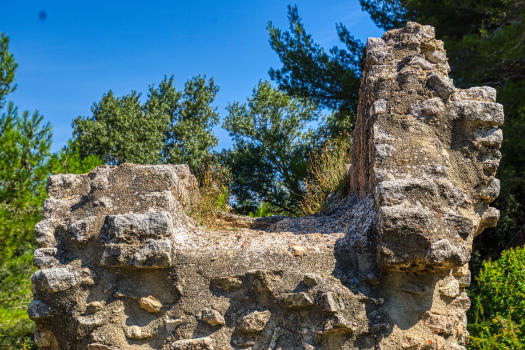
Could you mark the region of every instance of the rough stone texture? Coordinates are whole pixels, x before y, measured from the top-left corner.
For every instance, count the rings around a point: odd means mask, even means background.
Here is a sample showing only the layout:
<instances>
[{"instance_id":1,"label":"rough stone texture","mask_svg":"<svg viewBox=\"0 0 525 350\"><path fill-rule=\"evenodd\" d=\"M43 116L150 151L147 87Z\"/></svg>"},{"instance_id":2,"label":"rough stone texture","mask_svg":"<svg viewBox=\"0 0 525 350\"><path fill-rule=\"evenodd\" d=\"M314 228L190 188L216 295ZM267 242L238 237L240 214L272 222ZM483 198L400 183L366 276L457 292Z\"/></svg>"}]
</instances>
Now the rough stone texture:
<instances>
[{"instance_id":1,"label":"rough stone texture","mask_svg":"<svg viewBox=\"0 0 525 350\"><path fill-rule=\"evenodd\" d=\"M164 349L252 349L256 350L319 349L362 349L459 350L468 340L465 313L471 304L464 290L470 283L468 262L474 237L497 222L500 212L488 206L498 194L500 184L494 177L500 158L502 111L491 88L456 89L448 76L449 69L443 43L434 39L434 28L409 22L405 28L388 32L381 38L369 38L361 88L358 118L352 147L351 186L353 193L330 211L302 218L278 217L255 219L226 214L221 219L233 229L220 231L204 231L185 214L198 198L193 177L185 165L142 166L138 165L102 166L85 175L58 175L49 177L43 221L34 228L40 248L36 250L34 264L41 269L32 276L34 299L27 312L36 325L35 339L41 349Z\"/></svg>"}]
</instances>

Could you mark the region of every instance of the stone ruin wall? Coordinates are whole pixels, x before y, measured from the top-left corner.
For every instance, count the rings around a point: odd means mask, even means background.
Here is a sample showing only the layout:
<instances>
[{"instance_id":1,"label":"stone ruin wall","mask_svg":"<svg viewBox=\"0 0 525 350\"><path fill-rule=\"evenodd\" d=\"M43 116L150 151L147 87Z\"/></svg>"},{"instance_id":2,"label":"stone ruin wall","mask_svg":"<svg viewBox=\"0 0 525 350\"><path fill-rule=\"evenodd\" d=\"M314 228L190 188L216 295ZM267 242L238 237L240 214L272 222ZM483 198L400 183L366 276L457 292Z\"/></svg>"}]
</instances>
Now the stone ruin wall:
<instances>
[{"instance_id":1,"label":"stone ruin wall","mask_svg":"<svg viewBox=\"0 0 525 350\"><path fill-rule=\"evenodd\" d=\"M134 349L193 350L252 349L256 350L321 349L355 349L460 350L468 340L465 314L471 303L464 290L470 283L468 263L474 237L498 221L499 211L488 206L499 193L499 181L494 177L500 158L502 106L495 102L495 89L485 87L457 90L448 76L449 68L442 41L435 40L433 28L409 22L406 27L368 40L365 67L362 78L358 116L352 148L351 187L354 192L341 206L330 211L305 218L250 219L231 216L228 224L242 228L206 232L185 214L196 197L194 179L185 165L141 165L101 166L84 175L58 175L49 177L43 220L34 227L40 248L35 251L34 265L40 268L32 277L34 300L28 308L29 317L36 322L35 340L41 349L82 349L99 350Z\"/></svg>"}]
</instances>

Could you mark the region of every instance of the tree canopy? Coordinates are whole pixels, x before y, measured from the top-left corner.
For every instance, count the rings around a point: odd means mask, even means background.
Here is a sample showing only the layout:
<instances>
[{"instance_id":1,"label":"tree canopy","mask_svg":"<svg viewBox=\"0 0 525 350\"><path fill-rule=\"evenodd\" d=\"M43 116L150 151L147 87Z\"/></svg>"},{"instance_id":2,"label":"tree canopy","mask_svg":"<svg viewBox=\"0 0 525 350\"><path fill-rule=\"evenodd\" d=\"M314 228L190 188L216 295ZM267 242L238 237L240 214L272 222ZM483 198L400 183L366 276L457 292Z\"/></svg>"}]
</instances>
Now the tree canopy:
<instances>
[{"instance_id":1,"label":"tree canopy","mask_svg":"<svg viewBox=\"0 0 525 350\"><path fill-rule=\"evenodd\" d=\"M285 93L274 88L265 80L253 89L252 97L242 104L238 102L228 105L228 115L225 119L223 125L233 139L233 149L223 152L227 163L230 167L232 175L232 191L241 212L255 212L262 202L269 203L273 212L296 213L301 193L301 180L306 177L306 160L308 152L312 149L312 141L313 131L308 128L308 124L319 117L317 106L308 99L291 97Z\"/></svg>"},{"instance_id":2,"label":"tree canopy","mask_svg":"<svg viewBox=\"0 0 525 350\"><path fill-rule=\"evenodd\" d=\"M102 96L102 100L91 108L92 116L76 118L73 122L73 137L75 146L78 147L82 156L96 155L108 164L120 164L126 162L142 164L175 163L186 163L194 170L201 164L218 142L212 131L213 126L219 123L219 117L215 107L211 106L219 89L213 79L206 81L205 77L196 76L186 82L182 91L177 91L173 83L173 77L169 78L165 77L158 87L150 86L146 102L142 104L140 100L141 95L134 91L127 95L120 97L115 96L111 90Z\"/></svg>"},{"instance_id":3,"label":"tree canopy","mask_svg":"<svg viewBox=\"0 0 525 350\"><path fill-rule=\"evenodd\" d=\"M335 46L327 52L318 44L314 42L311 36L306 31L300 17L296 6L288 6L288 17L290 24L289 30L284 32L277 28L270 21L267 28L270 35L270 46L278 55L283 65L280 69L271 68L269 72L270 77L278 83L280 89L294 96L310 98L321 106L331 109L336 112L333 118L327 120L329 129L335 134L348 127L354 121L359 98L358 93L360 82L360 76L363 65L365 45L353 37L344 25L340 23L336 25L336 31L345 48L341 49Z\"/></svg>"}]
</instances>

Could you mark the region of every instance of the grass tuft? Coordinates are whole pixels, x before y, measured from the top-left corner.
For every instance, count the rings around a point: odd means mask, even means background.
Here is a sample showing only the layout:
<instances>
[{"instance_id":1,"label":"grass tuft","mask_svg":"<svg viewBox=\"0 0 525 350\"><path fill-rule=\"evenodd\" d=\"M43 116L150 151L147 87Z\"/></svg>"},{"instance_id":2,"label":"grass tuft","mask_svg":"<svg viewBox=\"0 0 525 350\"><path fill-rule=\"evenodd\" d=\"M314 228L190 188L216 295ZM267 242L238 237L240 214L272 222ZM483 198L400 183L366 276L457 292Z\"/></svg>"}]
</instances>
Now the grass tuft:
<instances>
[{"instance_id":1,"label":"grass tuft","mask_svg":"<svg viewBox=\"0 0 525 350\"><path fill-rule=\"evenodd\" d=\"M188 215L197 221L202 226L208 229L223 229L223 223L220 219L219 212L230 213L232 209L229 203L231 193L229 186L231 177L229 168L221 164L212 163L208 163L203 165L196 171L195 176L197 180L198 192L200 195L193 204L192 209Z\"/></svg>"},{"instance_id":2,"label":"grass tuft","mask_svg":"<svg viewBox=\"0 0 525 350\"><path fill-rule=\"evenodd\" d=\"M307 167L308 172L308 176L303 183L303 197L300 206L300 211L302 215L309 215L328 210L340 199L347 195L349 191L349 179L348 172L351 159L351 136L347 133L341 133L336 137L326 142L319 151L311 154Z\"/></svg>"}]
</instances>

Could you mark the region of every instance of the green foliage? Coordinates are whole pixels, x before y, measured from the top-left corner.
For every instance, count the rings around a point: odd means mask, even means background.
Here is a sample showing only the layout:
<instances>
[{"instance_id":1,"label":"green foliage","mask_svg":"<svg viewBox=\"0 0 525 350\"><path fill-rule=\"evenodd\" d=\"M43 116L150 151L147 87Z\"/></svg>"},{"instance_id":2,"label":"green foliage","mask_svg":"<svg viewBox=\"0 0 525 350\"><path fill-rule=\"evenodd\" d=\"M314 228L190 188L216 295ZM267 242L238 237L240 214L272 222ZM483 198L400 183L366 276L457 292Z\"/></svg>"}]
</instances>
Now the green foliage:
<instances>
[{"instance_id":1,"label":"green foliage","mask_svg":"<svg viewBox=\"0 0 525 350\"><path fill-rule=\"evenodd\" d=\"M469 292L473 302L473 306L469 312L469 321L470 342L469 349L484 350L516 350L525 349L525 247L504 251L499 260L485 262L482 269L476 279L477 283Z\"/></svg>"},{"instance_id":2,"label":"green foliage","mask_svg":"<svg viewBox=\"0 0 525 350\"><path fill-rule=\"evenodd\" d=\"M514 0L360 0L361 8L368 13L377 26L387 31L405 26L407 21L413 21L434 26L438 37L456 38L460 40L466 35L477 34L483 26L495 29L505 22L515 19L515 13L519 14L524 6L522 2Z\"/></svg>"},{"instance_id":3,"label":"green foliage","mask_svg":"<svg viewBox=\"0 0 525 350\"><path fill-rule=\"evenodd\" d=\"M0 110L4 107L5 103L5 97L7 94L16 90L16 85L13 85L14 79L14 74L16 69L18 65L15 60L13 55L9 51L9 39L4 33L0 33Z\"/></svg>"},{"instance_id":4,"label":"green foliage","mask_svg":"<svg viewBox=\"0 0 525 350\"><path fill-rule=\"evenodd\" d=\"M307 123L318 119L318 110L315 104L305 98L294 98L273 88L269 82L261 82L254 88L252 97L244 104L236 102L227 107L229 114L224 121L223 127L228 130L234 144L234 148L223 153L231 170L233 179L232 189L239 212L255 212L262 202L269 203L274 213L283 211L294 214L297 210L297 204L301 194L301 181L306 175L306 156L312 148L312 131L307 128Z\"/></svg>"},{"instance_id":5,"label":"green foliage","mask_svg":"<svg viewBox=\"0 0 525 350\"><path fill-rule=\"evenodd\" d=\"M303 184L303 197L301 202L300 209L302 215L309 215L328 210L337 198L342 198L349 193L349 188L350 180L348 174L348 166L351 161L351 136L348 134L340 134L332 140L328 140L319 151L311 154L307 165L308 175Z\"/></svg>"},{"instance_id":6,"label":"green foliage","mask_svg":"<svg viewBox=\"0 0 525 350\"><path fill-rule=\"evenodd\" d=\"M270 204L263 201L255 212L249 212L249 216L253 218L261 217L265 217L270 215Z\"/></svg>"},{"instance_id":7,"label":"green foliage","mask_svg":"<svg viewBox=\"0 0 525 350\"><path fill-rule=\"evenodd\" d=\"M32 349L37 349L32 340L32 335L34 328L34 323L27 318L27 306L32 299L31 286L31 282L30 277L35 270L32 265L34 247L28 244L24 249L19 250L19 256L11 257L0 264L0 349L21 349L23 343L30 344Z\"/></svg>"},{"instance_id":8,"label":"green foliage","mask_svg":"<svg viewBox=\"0 0 525 350\"><path fill-rule=\"evenodd\" d=\"M220 213L228 213L232 210L229 204L230 194L229 184L231 180L230 173L230 169L218 160L210 157L210 160L199 167L195 174L197 180L197 184L200 195L195 202L189 215L201 225L209 229L213 229L222 228L222 223L220 219Z\"/></svg>"},{"instance_id":9,"label":"green foliage","mask_svg":"<svg viewBox=\"0 0 525 350\"><path fill-rule=\"evenodd\" d=\"M52 174L81 174L88 173L96 167L104 164L101 159L94 155L83 158L81 157L79 149L71 140L68 140L68 144L61 149L58 153L53 154L50 161Z\"/></svg>"},{"instance_id":10,"label":"green foliage","mask_svg":"<svg viewBox=\"0 0 525 350\"><path fill-rule=\"evenodd\" d=\"M7 111L0 116L0 306L0 345L9 348L20 345L23 340L31 335L33 324L27 317L25 309L32 298L30 277L34 270L32 266L32 252L36 245L33 230L34 225L42 218L42 205L45 198L45 182L49 172L48 158L51 141L51 128L49 124L43 124L43 117L37 112L31 115L26 111L19 115L13 104L9 103Z\"/></svg>"},{"instance_id":11,"label":"green foliage","mask_svg":"<svg viewBox=\"0 0 525 350\"><path fill-rule=\"evenodd\" d=\"M126 162L141 164L176 163L187 163L194 171L205 161L211 150L218 142L212 131L213 126L220 122L216 108L211 107L219 88L215 84L213 79L206 81L205 77L196 76L185 83L184 91L177 91L173 83L173 76L169 79L165 77L158 87L150 86L147 100L143 105L140 101L140 95L134 91L124 97L117 97L110 91L104 95L99 103L95 103L92 108L93 115L89 117L78 117L73 122L75 145L79 148L81 157L85 158L94 154L109 164L120 164Z\"/></svg>"},{"instance_id":12,"label":"green foliage","mask_svg":"<svg viewBox=\"0 0 525 350\"><path fill-rule=\"evenodd\" d=\"M161 108L148 109L149 103L143 106L139 100L140 95L133 91L131 94L121 97L114 96L113 91L108 91L99 103L95 103L91 109L93 116L84 118L78 117L73 122L75 143L79 146L83 156L96 155L109 164L120 164L126 162L142 164L154 164L159 162L161 158L161 153L164 143L164 136L169 120L169 115L162 112Z\"/></svg>"},{"instance_id":13,"label":"green foliage","mask_svg":"<svg viewBox=\"0 0 525 350\"><path fill-rule=\"evenodd\" d=\"M363 64L365 46L358 40L352 37L349 32L343 24L337 24L336 28L339 38L345 45L347 49L341 49L334 47L327 52L312 40L311 35L307 34L299 16L297 7L288 6L288 17L290 24L289 31L283 32L269 23L267 29L269 30L271 47L278 55L283 65L281 69L270 69L269 76L278 83L280 88L293 96L310 98L321 106L329 108L335 111L332 117L327 120L326 126L332 135L345 130L354 122L359 98L358 92Z\"/></svg>"},{"instance_id":14,"label":"green foliage","mask_svg":"<svg viewBox=\"0 0 525 350\"><path fill-rule=\"evenodd\" d=\"M41 216L41 207L45 197L45 181L50 172L47 159L50 155L51 135L51 126L43 123L43 117L37 112L31 115L26 111L19 115L16 107L10 102L6 113L2 114L0 118L0 148L1 152L0 163L0 256L5 258L15 255L19 248L23 246L28 242L34 242L32 231L34 225Z\"/></svg>"},{"instance_id":15,"label":"green foliage","mask_svg":"<svg viewBox=\"0 0 525 350\"><path fill-rule=\"evenodd\" d=\"M215 99L220 87L216 85L213 78L207 82L205 77L196 76L186 82L181 97L178 108L171 112L172 120L167 132L167 137L165 143L165 160L167 163L178 164L185 163L192 169L197 169L209 158L211 149L218 145L218 140L212 132L213 127L218 124L220 120L217 108L211 106Z\"/></svg>"}]
</instances>

